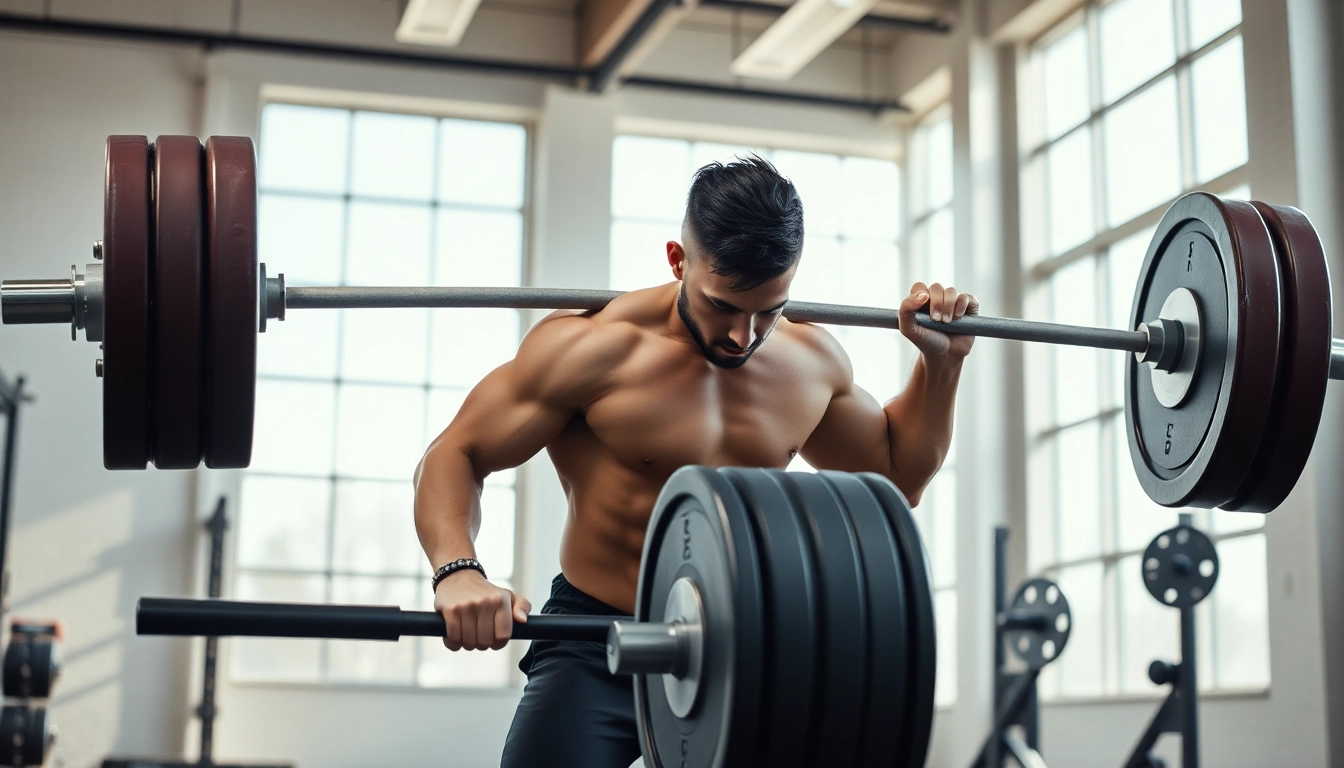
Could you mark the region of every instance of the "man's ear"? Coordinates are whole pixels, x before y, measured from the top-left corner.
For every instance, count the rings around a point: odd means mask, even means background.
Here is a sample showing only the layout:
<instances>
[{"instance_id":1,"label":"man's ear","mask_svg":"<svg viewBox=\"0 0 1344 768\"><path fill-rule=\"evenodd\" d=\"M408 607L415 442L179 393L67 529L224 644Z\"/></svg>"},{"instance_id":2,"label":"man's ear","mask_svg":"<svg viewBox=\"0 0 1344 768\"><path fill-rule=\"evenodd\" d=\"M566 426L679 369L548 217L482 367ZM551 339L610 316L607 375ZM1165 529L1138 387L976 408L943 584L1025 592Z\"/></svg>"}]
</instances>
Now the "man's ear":
<instances>
[{"instance_id":1,"label":"man's ear","mask_svg":"<svg viewBox=\"0 0 1344 768\"><path fill-rule=\"evenodd\" d=\"M666 245L668 262L672 269L673 274L678 281L683 280L685 271L687 257L682 245L675 241L668 241Z\"/></svg>"}]
</instances>

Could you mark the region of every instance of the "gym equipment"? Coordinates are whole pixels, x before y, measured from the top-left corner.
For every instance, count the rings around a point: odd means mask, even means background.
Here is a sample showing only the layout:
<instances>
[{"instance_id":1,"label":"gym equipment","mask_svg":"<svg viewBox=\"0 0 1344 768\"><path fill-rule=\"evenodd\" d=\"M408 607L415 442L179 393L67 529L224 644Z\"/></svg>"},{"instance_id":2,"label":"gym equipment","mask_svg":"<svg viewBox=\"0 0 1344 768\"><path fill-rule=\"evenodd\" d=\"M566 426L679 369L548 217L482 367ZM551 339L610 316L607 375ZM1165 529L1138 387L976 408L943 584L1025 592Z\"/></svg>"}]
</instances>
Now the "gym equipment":
<instances>
[{"instance_id":1,"label":"gym equipment","mask_svg":"<svg viewBox=\"0 0 1344 768\"><path fill-rule=\"evenodd\" d=\"M109 757L103 760L100 768L294 768L291 764L254 765L222 764L215 762L213 755L213 726L218 713L215 707L215 691L217 672L218 638L209 635L206 639L203 677L202 700L194 712L200 720L199 756L196 761L172 759ZM207 594L211 599L221 596L224 540L228 526L225 497L221 496L216 503L215 510L204 526L210 535L210 556Z\"/></svg>"},{"instance_id":2,"label":"gym equipment","mask_svg":"<svg viewBox=\"0 0 1344 768\"><path fill-rule=\"evenodd\" d=\"M13 479L15 466L20 405L33 400L34 396L25 390L25 379L21 375L11 381L0 373L0 413L5 419L4 451L3 462L0 466L0 618L7 611L9 582L7 566L7 552Z\"/></svg>"},{"instance_id":3,"label":"gym equipment","mask_svg":"<svg viewBox=\"0 0 1344 768\"><path fill-rule=\"evenodd\" d=\"M64 280L9 280L0 285L0 312L5 323L68 323L105 347L95 370L104 377L104 462L109 469L157 467L242 467L250 461L257 333L291 309L401 307L602 308L618 292L519 288L286 287L283 276L267 277L256 251L256 168L250 138L161 137L152 145L143 136L113 136L108 139L104 234L94 253L103 260ZM1165 214L1149 247L1131 308L1131 330L1077 327L979 315L939 324L920 314L917 322L946 332L1127 351L1125 407L1131 458L1143 488L1158 504L1268 512L1282 502L1301 474L1318 426L1327 378L1344 378L1344 340L1332 340L1329 282L1324 252L1311 222L1296 209L1192 193L1176 201ZM897 310L795 302L785 307L784 316L799 321L898 328ZM173 190L171 205L163 203L164 190Z\"/></svg>"},{"instance_id":4,"label":"gym equipment","mask_svg":"<svg viewBox=\"0 0 1344 768\"><path fill-rule=\"evenodd\" d=\"M1008 756L1026 768L1045 768L1046 764L1039 753L1039 708L1037 692L1037 680L1042 669L1058 658L1067 643L1072 626L1068 601L1055 582L1041 578L1029 579L1019 587L1009 608L1006 601L1008 528L995 528L995 701L993 729L972 764L972 768L1006 768ZM1008 672L1004 646L1013 650L1026 666L1024 671ZM1014 727L1020 727L1023 733L1020 737Z\"/></svg>"},{"instance_id":5,"label":"gym equipment","mask_svg":"<svg viewBox=\"0 0 1344 768\"><path fill-rule=\"evenodd\" d=\"M0 709L0 764L11 766L39 766L45 763L55 740L55 733L46 708L46 702L59 675L60 667L57 643L61 636L60 625L54 622L14 621L11 626L10 642L5 651L0 671L5 703Z\"/></svg>"},{"instance_id":6,"label":"gym equipment","mask_svg":"<svg viewBox=\"0 0 1344 768\"><path fill-rule=\"evenodd\" d=\"M1142 559L1142 574L1145 586L1155 599L1180 610L1181 660L1178 664L1156 659L1149 667L1149 678L1156 685L1172 685L1171 690L1125 763L1126 768L1165 768L1165 761L1150 753L1158 738L1166 732L1181 735L1183 768L1199 768L1198 697L1195 622L1195 606L1209 594L1216 582L1219 571L1219 561L1213 542L1203 533L1192 526L1192 515L1182 513L1177 526L1158 535L1147 547Z\"/></svg>"},{"instance_id":7,"label":"gym equipment","mask_svg":"<svg viewBox=\"0 0 1344 768\"><path fill-rule=\"evenodd\" d=\"M687 466L675 472L658 495L646 536L634 617L534 615L514 628L514 639L605 640L611 673L635 675L636 706L642 749L650 766L893 766L919 768L926 758L932 718L936 643L928 560L907 503L893 484L876 474L790 473L774 470ZM138 635L242 635L395 640L404 635L443 636L446 627L440 614L373 606L305 605L141 598L137 610Z\"/></svg>"}]
</instances>

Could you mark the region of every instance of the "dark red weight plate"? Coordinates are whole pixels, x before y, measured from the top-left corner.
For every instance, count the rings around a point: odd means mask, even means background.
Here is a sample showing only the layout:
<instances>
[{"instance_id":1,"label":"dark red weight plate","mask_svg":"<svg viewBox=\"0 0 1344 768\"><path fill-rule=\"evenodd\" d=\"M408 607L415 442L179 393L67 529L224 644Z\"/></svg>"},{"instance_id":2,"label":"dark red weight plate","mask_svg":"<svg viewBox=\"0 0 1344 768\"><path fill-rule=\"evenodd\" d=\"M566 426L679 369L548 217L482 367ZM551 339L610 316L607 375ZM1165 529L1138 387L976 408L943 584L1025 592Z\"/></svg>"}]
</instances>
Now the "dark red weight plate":
<instances>
[{"instance_id":1,"label":"dark red weight plate","mask_svg":"<svg viewBox=\"0 0 1344 768\"><path fill-rule=\"evenodd\" d=\"M727 468L719 471L731 481L755 519L766 606L766 635L775 639L761 647L763 666L762 723L756 749L759 764L779 768L802 768L807 765L815 730L814 705L820 649L821 610L819 604L817 567L807 543L810 537L796 507L784 488L781 471Z\"/></svg>"},{"instance_id":2,"label":"dark red weight plate","mask_svg":"<svg viewBox=\"0 0 1344 768\"><path fill-rule=\"evenodd\" d=\"M203 151L199 139L189 136L160 136L155 143L154 162L155 256L154 261L155 365L154 369L153 462L159 469L188 469L198 466L202 456L201 423L203 291Z\"/></svg>"},{"instance_id":3,"label":"dark red weight plate","mask_svg":"<svg viewBox=\"0 0 1344 768\"><path fill-rule=\"evenodd\" d=\"M819 575L818 589L822 611L822 652L814 716L817 720L817 732L809 764L816 766L850 766L855 764L861 724L865 718L866 692L869 681L868 654L869 620L865 580L857 548L856 535L840 500L826 481L815 473L785 473L783 481L807 524Z\"/></svg>"},{"instance_id":4,"label":"dark red weight plate","mask_svg":"<svg viewBox=\"0 0 1344 768\"><path fill-rule=\"evenodd\" d=\"M103 418L104 465L108 469L144 469L150 457L151 363L150 261L152 244L150 198L151 149L145 136L109 136L106 146L105 197L103 244L104 262Z\"/></svg>"},{"instance_id":5,"label":"dark red weight plate","mask_svg":"<svg viewBox=\"0 0 1344 768\"><path fill-rule=\"evenodd\" d=\"M1215 507L1227 501L1241 484L1252 464L1271 411L1279 350L1280 302L1278 265L1266 226L1252 205L1203 193L1191 193L1174 202L1159 223L1141 270L1130 318L1132 327L1156 319L1167 297L1179 287L1193 292L1201 311L1199 366L1185 400L1174 408L1163 405L1154 394L1150 368L1128 358L1125 391L1126 429L1135 472L1148 497L1165 506Z\"/></svg>"},{"instance_id":6,"label":"dark red weight plate","mask_svg":"<svg viewBox=\"0 0 1344 768\"><path fill-rule=\"evenodd\" d=\"M894 765L904 768L921 768L926 762L934 715L937 656L936 621L931 572L928 557L910 507L904 496L890 480L873 473L863 473L858 476L879 501L900 547L906 590L909 671L904 719L899 726L898 759Z\"/></svg>"},{"instance_id":7,"label":"dark red weight plate","mask_svg":"<svg viewBox=\"0 0 1344 768\"><path fill-rule=\"evenodd\" d=\"M855 528L857 545L864 568L869 621L869 680L866 692L866 717L861 726L856 765L865 768L888 768L895 765L902 745L893 735L894 725L903 721L908 696L907 677L909 664L908 631L908 613L900 545L877 500L860 479L852 474L840 472L820 472L844 503L843 508Z\"/></svg>"},{"instance_id":8,"label":"dark red weight plate","mask_svg":"<svg viewBox=\"0 0 1344 768\"><path fill-rule=\"evenodd\" d=\"M1253 202L1268 228L1275 247L1282 278L1283 329L1281 354L1276 387L1275 404L1252 471L1233 498L1221 505L1223 509L1266 513L1276 508L1291 492L1306 464L1318 428L1326 392L1332 337L1332 304L1327 263L1322 244L1308 217L1296 208Z\"/></svg>"},{"instance_id":9,"label":"dark red weight plate","mask_svg":"<svg viewBox=\"0 0 1344 768\"><path fill-rule=\"evenodd\" d=\"M206 291L205 334L204 461L210 468L242 468L250 464L254 419L258 321L257 202L255 151L250 137L210 137L205 144Z\"/></svg>"}]
</instances>

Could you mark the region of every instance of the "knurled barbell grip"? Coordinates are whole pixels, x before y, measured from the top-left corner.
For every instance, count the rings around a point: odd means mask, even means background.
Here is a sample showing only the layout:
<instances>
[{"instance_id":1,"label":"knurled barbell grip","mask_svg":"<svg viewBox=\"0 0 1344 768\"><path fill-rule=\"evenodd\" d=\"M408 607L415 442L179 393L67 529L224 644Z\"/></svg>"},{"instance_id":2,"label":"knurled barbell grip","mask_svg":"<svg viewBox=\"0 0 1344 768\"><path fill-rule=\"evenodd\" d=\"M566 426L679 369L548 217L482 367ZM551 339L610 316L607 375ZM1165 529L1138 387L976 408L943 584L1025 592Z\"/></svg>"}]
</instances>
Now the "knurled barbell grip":
<instances>
[{"instance_id":1,"label":"knurled barbell grip","mask_svg":"<svg viewBox=\"0 0 1344 768\"><path fill-rule=\"evenodd\" d=\"M137 635L198 636L251 636L395 641L402 637L421 636L441 637L446 633L442 615L434 612L406 611L394 606L368 606L255 602L201 599L154 598L140 598L136 612ZM522 640L575 640L605 643L611 624L629 617L532 614L526 623L514 623L512 638Z\"/></svg>"}]
</instances>

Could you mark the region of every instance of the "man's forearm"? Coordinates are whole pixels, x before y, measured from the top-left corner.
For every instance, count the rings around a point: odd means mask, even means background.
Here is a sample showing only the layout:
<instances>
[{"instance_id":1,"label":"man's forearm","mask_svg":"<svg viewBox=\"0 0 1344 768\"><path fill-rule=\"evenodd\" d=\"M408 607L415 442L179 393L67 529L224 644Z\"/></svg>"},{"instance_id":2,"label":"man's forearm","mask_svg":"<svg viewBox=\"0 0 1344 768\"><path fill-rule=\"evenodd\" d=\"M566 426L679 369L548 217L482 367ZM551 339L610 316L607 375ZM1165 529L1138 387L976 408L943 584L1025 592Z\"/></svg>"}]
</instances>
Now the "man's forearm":
<instances>
[{"instance_id":1,"label":"man's forearm","mask_svg":"<svg viewBox=\"0 0 1344 768\"><path fill-rule=\"evenodd\" d=\"M952 436L956 396L963 358L939 357L931 359L921 355L915 366L905 390L886 405L891 462L890 478L908 495L917 498L942 464L948 452Z\"/></svg>"},{"instance_id":2,"label":"man's forearm","mask_svg":"<svg viewBox=\"0 0 1344 768\"><path fill-rule=\"evenodd\" d=\"M481 523L480 488L472 462L467 452L443 446L433 446L426 454L416 474L414 509L415 524L420 543L433 568L455 559L475 557L474 540Z\"/></svg>"}]
</instances>

